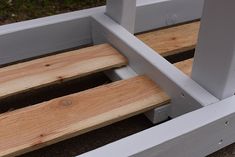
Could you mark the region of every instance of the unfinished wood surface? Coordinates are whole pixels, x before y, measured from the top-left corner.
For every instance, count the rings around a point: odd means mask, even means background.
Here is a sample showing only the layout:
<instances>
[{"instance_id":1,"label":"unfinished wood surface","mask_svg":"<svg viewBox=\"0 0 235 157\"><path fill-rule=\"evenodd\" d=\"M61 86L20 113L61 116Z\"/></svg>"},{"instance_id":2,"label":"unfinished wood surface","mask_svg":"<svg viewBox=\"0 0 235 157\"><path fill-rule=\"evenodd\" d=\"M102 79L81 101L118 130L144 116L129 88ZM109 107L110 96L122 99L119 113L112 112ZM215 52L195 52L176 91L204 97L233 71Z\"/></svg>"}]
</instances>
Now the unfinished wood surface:
<instances>
[{"instance_id":1,"label":"unfinished wood surface","mask_svg":"<svg viewBox=\"0 0 235 157\"><path fill-rule=\"evenodd\" d=\"M0 69L0 88L1 86L0 95L0 99L21 92L34 88L42 87L46 85L55 83L70 79L81 77L89 74L113 68L122 66L127 64L127 60L122 56L113 48L107 44L102 45L94 46L88 48L43 58L35 60L28 62L18 64ZM197 35L200 23L199 22L195 22L187 24L149 32L136 36L162 55L167 56L178 53L193 49L195 47L197 39Z\"/></svg>"},{"instance_id":2,"label":"unfinished wood surface","mask_svg":"<svg viewBox=\"0 0 235 157\"><path fill-rule=\"evenodd\" d=\"M196 45L198 37L200 22L192 22L194 23L185 24L173 27L158 30L152 31L138 35L137 36L137 37L160 54L165 57L171 55L183 52L194 49Z\"/></svg>"},{"instance_id":3,"label":"unfinished wood surface","mask_svg":"<svg viewBox=\"0 0 235 157\"><path fill-rule=\"evenodd\" d=\"M170 101L169 97L155 84L150 80L142 75L134 78L102 86L75 94L59 98L46 102L29 107L21 109L0 115L0 126L5 126L0 128L0 156L16 155L31 151L68 138L111 124L115 122L166 104ZM187 74L190 75L192 68L193 59L189 59L175 64L175 66Z\"/></svg>"},{"instance_id":4,"label":"unfinished wood surface","mask_svg":"<svg viewBox=\"0 0 235 157\"><path fill-rule=\"evenodd\" d=\"M186 75L191 76L193 61L193 59L187 59L189 60L182 61L174 64L177 68L186 74Z\"/></svg>"},{"instance_id":5,"label":"unfinished wood surface","mask_svg":"<svg viewBox=\"0 0 235 157\"><path fill-rule=\"evenodd\" d=\"M50 84L63 81L69 79L81 77L89 74L98 72L113 68L122 66L127 64L127 60L108 44L104 44L102 45L94 46L61 54L50 56L35 60L6 67L0 69L0 98L4 97L34 88L41 87Z\"/></svg>"},{"instance_id":6,"label":"unfinished wood surface","mask_svg":"<svg viewBox=\"0 0 235 157\"><path fill-rule=\"evenodd\" d=\"M131 79L119 81L114 83L102 86L75 94L59 98L46 102L29 107L21 109L0 115L0 156L21 154L39 148L86 132L117 121L154 108L166 103L170 100L158 86L145 76L139 76Z\"/></svg>"},{"instance_id":7,"label":"unfinished wood surface","mask_svg":"<svg viewBox=\"0 0 235 157\"><path fill-rule=\"evenodd\" d=\"M157 86L150 80L142 75L128 80L125 80L99 87L75 94L63 97L22 109L0 115L0 126L5 126L0 128L0 156L9 156L20 154L40 148L51 144L101 127L163 105L170 101L169 97ZM15 65L0 69L0 88L0 98L2 98L20 92L69 79L80 77L86 75L100 71L122 66L127 64L127 60L108 44L104 44L66 53L35 60L28 62ZM195 47L197 35L195 36L197 30L199 26L199 22L193 23L157 31L152 34L145 33L137 36L165 57L166 56L190 50ZM193 60L189 59L175 64L174 65L188 75L191 74Z\"/></svg>"}]
</instances>

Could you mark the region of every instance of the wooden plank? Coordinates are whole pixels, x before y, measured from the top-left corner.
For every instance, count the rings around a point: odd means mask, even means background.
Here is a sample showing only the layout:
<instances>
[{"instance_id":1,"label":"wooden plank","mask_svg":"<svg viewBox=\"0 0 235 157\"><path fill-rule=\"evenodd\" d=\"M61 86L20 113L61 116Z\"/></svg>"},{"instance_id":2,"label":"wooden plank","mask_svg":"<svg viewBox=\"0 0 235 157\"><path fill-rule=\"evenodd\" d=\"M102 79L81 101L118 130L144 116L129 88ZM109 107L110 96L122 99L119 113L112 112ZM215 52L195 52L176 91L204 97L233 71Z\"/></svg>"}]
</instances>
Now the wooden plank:
<instances>
[{"instance_id":1,"label":"wooden plank","mask_svg":"<svg viewBox=\"0 0 235 157\"><path fill-rule=\"evenodd\" d=\"M127 60L123 57L113 48L107 44L102 45L94 46L88 48L43 58L35 60L28 62L18 64L0 69L0 84L1 88L0 93L0 99L15 94L29 90L33 88L37 88L41 87L58 82L65 81L69 79L77 78L82 76L116 67L119 67L127 64ZM167 56L178 53L193 49L195 46L197 38L197 34L199 27L200 23L198 22L191 23L159 30L149 32L136 36L162 55Z\"/></svg>"},{"instance_id":2,"label":"wooden plank","mask_svg":"<svg viewBox=\"0 0 235 157\"><path fill-rule=\"evenodd\" d=\"M113 68L122 66L127 64L127 60L123 56L119 54L117 50L107 44L102 45L94 46L61 54L56 55L43 58L2 68L0 70L0 98L4 98L4 97L31 89L41 87L50 84L61 82L70 79L76 78Z\"/></svg>"},{"instance_id":3,"label":"wooden plank","mask_svg":"<svg viewBox=\"0 0 235 157\"><path fill-rule=\"evenodd\" d=\"M59 98L46 102L29 107L21 109L0 115L0 141L0 156L13 155L17 155L66 139L115 122L122 119L144 112L169 102L169 97L153 82L145 76L140 76L127 80L123 80L75 94Z\"/></svg>"},{"instance_id":4,"label":"wooden plank","mask_svg":"<svg viewBox=\"0 0 235 157\"><path fill-rule=\"evenodd\" d=\"M200 22L193 22L191 23L185 24L173 27L152 31L138 35L137 36L137 37L152 48L157 52L163 56L165 57L171 55L176 54L194 49L196 45L198 37L198 33L200 25Z\"/></svg>"},{"instance_id":5,"label":"wooden plank","mask_svg":"<svg viewBox=\"0 0 235 157\"><path fill-rule=\"evenodd\" d=\"M56 99L29 107L0 115L0 125L5 127L0 127L0 156L16 155L31 151L62 140L87 132L146 111L168 103L170 99L164 92L151 81L145 77L141 76L129 80L121 81L89 90L79 93ZM1 76L0 81L1 90L0 93L0 98L36 87L41 87L50 84L86 75L111 68L122 66L127 64L127 60L108 44L95 46L77 51L73 51L28 62L15 65L0 69ZM199 22L194 23L163 30L157 31L154 36L148 35L139 35L143 40L162 55L167 56L189 50L194 48L196 43L195 34L196 28ZM192 67L193 60L191 59L174 64L174 65L188 75L190 75ZM190 35L182 34L185 28ZM184 40L185 36L192 36Z\"/></svg>"},{"instance_id":6,"label":"wooden plank","mask_svg":"<svg viewBox=\"0 0 235 157\"><path fill-rule=\"evenodd\" d=\"M189 60L185 60L174 64L177 68L186 74L186 75L191 76L193 61L193 59L187 59Z\"/></svg>"},{"instance_id":7,"label":"wooden plank","mask_svg":"<svg viewBox=\"0 0 235 157\"><path fill-rule=\"evenodd\" d=\"M125 80L99 87L75 94L63 97L39 104L0 115L0 126L5 126L0 128L0 156L17 155L40 148L65 139L111 124L115 122L163 105L169 103L170 99L158 86L144 76L140 76L127 80ZM192 68L193 59L189 59L175 64L174 65L185 73L190 75Z\"/></svg>"}]
</instances>

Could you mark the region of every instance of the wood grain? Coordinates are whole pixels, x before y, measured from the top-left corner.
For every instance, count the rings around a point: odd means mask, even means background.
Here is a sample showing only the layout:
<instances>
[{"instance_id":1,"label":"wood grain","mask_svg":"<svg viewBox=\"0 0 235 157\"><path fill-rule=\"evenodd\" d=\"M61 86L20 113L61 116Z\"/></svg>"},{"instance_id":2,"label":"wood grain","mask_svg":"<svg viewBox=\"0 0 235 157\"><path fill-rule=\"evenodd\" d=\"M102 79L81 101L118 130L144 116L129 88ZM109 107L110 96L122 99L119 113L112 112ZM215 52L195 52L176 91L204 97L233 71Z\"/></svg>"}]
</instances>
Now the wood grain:
<instances>
[{"instance_id":1,"label":"wood grain","mask_svg":"<svg viewBox=\"0 0 235 157\"><path fill-rule=\"evenodd\" d=\"M170 99L157 85L144 76L140 76L127 80L125 80L91 89L83 92L59 98L46 102L0 115L0 142L0 156L8 156L17 155L43 147L90 131L113 123L132 116L160 106L169 103ZM188 75L191 73L193 60L189 59L175 64L174 65Z\"/></svg>"},{"instance_id":2,"label":"wood grain","mask_svg":"<svg viewBox=\"0 0 235 157\"><path fill-rule=\"evenodd\" d=\"M123 80L75 94L59 98L46 102L29 107L21 109L0 115L0 156L13 155L21 154L71 137L75 136L114 122L146 111L169 102L169 98L164 93L157 85L145 76L140 76L127 80Z\"/></svg>"},{"instance_id":3,"label":"wood grain","mask_svg":"<svg viewBox=\"0 0 235 157\"><path fill-rule=\"evenodd\" d=\"M43 147L87 132L110 124L157 107L169 103L170 99L156 84L144 76L139 76L128 80L124 80L109 84L71 95L59 98L53 100L0 115L0 156L12 156L17 155ZM0 69L0 88L0 98L6 97L19 92L24 91L54 83L94 73L116 67L119 67L127 64L127 60L108 44L104 44L79 50L35 60L15 65ZM197 33L200 22L193 23L143 34L138 37L164 56L175 54L193 49L196 44ZM191 74L193 58L192 59L173 64L187 75Z\"/></svg>"},{"instance_id":4,"label":"wood grain","mask_svg":"<svg viewBox=\"0 0 235 157\"><path fill-rule=\"evenodd\" d=\"M0 99L15 94L29 90L33 88L37 88L42 87L47 85L72 79L113 68L122 66L127 64L127 60L122 56L113 48L107 44L95 46L65 53L48 57L46 57L28 62L18 64L0 69ZM192 23L186 24L168 28L149 32L136 36L148 45L164 56L167 56L194 49L197 41L197 35L200 23L201 22L194 22Z\"/></svg>"},{"instance_id":5,"label":"wood grain","mask_svg":"<svg viewBox=\"0 0 235 157\"><path fill-rule=\"evenodd\" d=\"M189 60L185 60L174 64L177 68L186 74L186 75L191 76L193 61L193 59L187 59Z\"/></svg>"},{"instance_id":6,"label":"wood grain","mask_svg":"<svg viewBox=\"0 0 235 157\"><path fill-rule=\"evenodd\" d=\"M199 28L200 26L200 22L192 22L194 23L185 24L173 27L152 31L138 35L137 36L137 37L164 57L171 55L176 54L190 50L194 49L196 45L198 37Z\"/></svg>"},{"instance_id":7,"label":"wood grain","mask_svg":"<svg viewBox=\"0 0 235 157\"><path fill-rule=\"evenodd\" d=\"M0 98L3 98L7 96L28 90L32 88L36 88L44 86L50 84L61 82L69 79L76 78L113 68L122 66L127 64L127 60L108 44L104 44L102 45L94 46L78 50L60 54L47 57L6 67L0 69Z\"/></svg>"}]
</instances>

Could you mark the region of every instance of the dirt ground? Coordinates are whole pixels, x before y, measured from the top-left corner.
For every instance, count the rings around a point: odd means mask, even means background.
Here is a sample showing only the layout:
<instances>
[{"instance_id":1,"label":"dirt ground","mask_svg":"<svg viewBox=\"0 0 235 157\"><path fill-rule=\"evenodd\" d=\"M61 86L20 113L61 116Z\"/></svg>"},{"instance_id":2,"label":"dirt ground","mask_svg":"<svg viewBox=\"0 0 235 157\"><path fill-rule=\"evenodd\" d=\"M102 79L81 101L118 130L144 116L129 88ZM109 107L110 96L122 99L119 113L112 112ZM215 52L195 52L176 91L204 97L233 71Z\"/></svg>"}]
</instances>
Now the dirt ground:
<instances>
[{"instance_id":1,"label":"dirt ground","mask_svg":"<svg viewBox=\"0 0 235 157\"><path fill-rule=\"evenodd\" d=\"M232 145L231 145L213 154L207 157L235 157L235 144L234 144Z\"/></svg>"},{"instance_id":2,"label":"dirt ground","mask_svg":"<svg viewBox=\"0 0 235 157\"><path fill-rule=\"evenodd\" d=\"M1 0L0 5L0 25L3 24L11 23L15 22L28 20L47 16L74 11L93 7L100 6L105 4L106 0Z\"/></svg>"}]
</instances>

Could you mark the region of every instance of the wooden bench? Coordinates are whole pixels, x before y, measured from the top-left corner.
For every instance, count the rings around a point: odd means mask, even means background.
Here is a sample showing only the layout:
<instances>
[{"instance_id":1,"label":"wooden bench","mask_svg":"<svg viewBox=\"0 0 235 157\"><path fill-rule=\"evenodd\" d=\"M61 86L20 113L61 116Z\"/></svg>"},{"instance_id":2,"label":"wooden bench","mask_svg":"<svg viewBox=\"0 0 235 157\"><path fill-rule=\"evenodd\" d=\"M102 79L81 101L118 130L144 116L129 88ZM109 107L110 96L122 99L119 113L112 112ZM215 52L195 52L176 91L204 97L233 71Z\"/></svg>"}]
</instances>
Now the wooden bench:
<instances>
[{"instance_id":1,"label":"wooden bench","mask_svg":"<svg viewBox=\"0 0 235 157\"><path fill-rule=\"evenodd\" d=\"M122 80L77 93L58 98L45 102L13 111L1 114L0 117L0 156L12 156L17 155L43 147L87 132L113 123L169 103L170 99L159 87L148 78L144 76L138 76L127 80ZM41 88L53 84L85 76L110 69L117 68L127 65L128 61L118 51L108 44L103 44L95 46L34 60L6 67L0 69L0 88L0 99L4 98L37 88ZM185 32L191 33L191 29L196 29L198 26L198 22L156 31L155 33L158 39L150 33L138 35L140 39L158 49L160 47L165 47L168 40L177 37L178 40L170 41L171 48L160 50L161 55L166 56L192 49L195 47L196 37L195 35L186 40L180 40L189 34L181 34L181 30L189 29ZM183 72L190 75L193 60L189 59L175 64ZM157 40L162 40L162 44L155 46L153 45Z\"/></svg>"}]
</instances>

